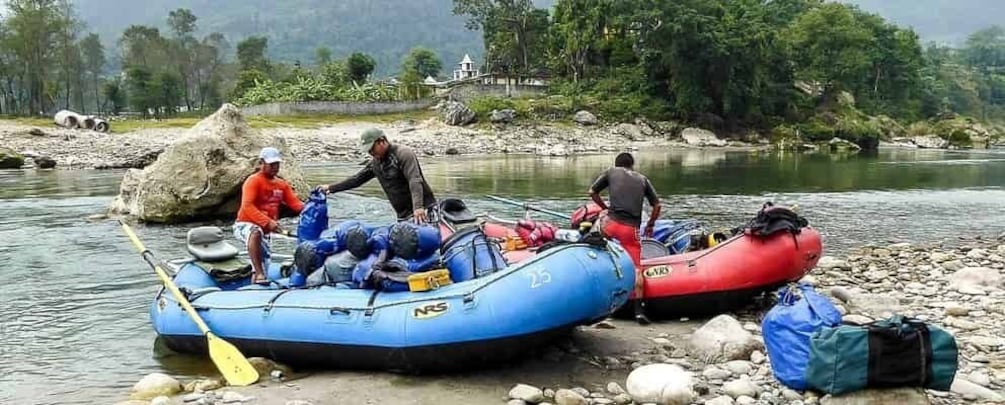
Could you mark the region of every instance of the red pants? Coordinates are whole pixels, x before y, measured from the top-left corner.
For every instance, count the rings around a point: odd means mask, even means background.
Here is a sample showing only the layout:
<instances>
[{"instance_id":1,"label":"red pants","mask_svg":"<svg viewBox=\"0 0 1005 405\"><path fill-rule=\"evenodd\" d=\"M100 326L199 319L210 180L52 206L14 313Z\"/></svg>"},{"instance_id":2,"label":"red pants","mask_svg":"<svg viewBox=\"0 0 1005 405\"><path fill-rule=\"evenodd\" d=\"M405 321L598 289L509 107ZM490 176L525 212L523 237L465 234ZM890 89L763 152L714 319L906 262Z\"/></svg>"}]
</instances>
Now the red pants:
<instances>
[{"instance_id":1,"label":"red pants","mask_svg":"<svg viewBox=\"0 0 1005 405\"><path fill-rule=\"evenodd\" d=\"M636 273L641 273L641 243L639 235L639 228L624 224L607 217L604 222L603 232L609 237L619 241L622 246L629 254L636 268Z\"/></svg>"}]
</instances>

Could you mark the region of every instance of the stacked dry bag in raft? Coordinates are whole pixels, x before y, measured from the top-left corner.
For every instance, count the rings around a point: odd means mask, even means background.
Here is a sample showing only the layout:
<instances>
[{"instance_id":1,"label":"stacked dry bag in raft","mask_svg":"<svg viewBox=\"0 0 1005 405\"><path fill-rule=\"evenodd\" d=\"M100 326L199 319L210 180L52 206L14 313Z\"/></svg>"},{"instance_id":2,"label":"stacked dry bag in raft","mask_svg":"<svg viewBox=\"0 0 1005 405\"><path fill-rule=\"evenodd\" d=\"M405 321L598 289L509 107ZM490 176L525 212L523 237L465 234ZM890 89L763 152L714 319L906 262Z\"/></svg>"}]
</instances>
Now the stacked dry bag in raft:
<instances>
[{"instance_id":1,"label":"stacked dry bag in raft","mask_svg":"<svg viewBox=\"0 0 1005 405\"><path fill-rule=\"evenodd\" d=\"M763 335L774 376L787 387L798 390L810 389L836 395L871 388L917 387L943 391L949 390L958 367L958 350L954 337L943 329L919 320L898 316L861 325L843 321L836 307L827 298L816 293L810 285L802 283L797 286L785 287L779 291L779 303L766 314L762 324Z\"/></svg>"}]
</instances>

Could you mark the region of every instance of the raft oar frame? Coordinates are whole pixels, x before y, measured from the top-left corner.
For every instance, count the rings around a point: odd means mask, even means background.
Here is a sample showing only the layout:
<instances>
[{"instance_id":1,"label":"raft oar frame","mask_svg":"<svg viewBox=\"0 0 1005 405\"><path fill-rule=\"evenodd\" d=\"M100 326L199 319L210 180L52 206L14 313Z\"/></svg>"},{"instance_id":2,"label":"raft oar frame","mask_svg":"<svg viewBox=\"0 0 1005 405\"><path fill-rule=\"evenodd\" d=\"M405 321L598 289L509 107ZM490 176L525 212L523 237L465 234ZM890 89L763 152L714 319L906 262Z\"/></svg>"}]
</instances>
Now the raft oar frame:
<instances>
[{"instance_id":1,"label":"raft oar frame","mask_svg":"<svg viewBox=\"0 0 1005 405\"><path fill-rule=\"evenodd\" d=\"M524 203L492 195L486 195L487 198L512 205L521 207L529 211L535 211L555 216L567 220L571 220L571 216L559 212L537 207Z\"/></svg>"},{"instance_id":2,"label":"raft oar frame","mask_svg":"<svg viewBox=\"0 0 1005 405\"><path fill-rule=\"evenodd\" d=\"M207 344L210 357L230 386L248 386L258 381L259 374L237 347L213 334L205 323L164 270L156 264L153 253L146 248L127 224L121 218L119 222L127 236L150 267L154 269L156 273L178 302L192 319L207 339Z\"/></svg>"}]
</instances>

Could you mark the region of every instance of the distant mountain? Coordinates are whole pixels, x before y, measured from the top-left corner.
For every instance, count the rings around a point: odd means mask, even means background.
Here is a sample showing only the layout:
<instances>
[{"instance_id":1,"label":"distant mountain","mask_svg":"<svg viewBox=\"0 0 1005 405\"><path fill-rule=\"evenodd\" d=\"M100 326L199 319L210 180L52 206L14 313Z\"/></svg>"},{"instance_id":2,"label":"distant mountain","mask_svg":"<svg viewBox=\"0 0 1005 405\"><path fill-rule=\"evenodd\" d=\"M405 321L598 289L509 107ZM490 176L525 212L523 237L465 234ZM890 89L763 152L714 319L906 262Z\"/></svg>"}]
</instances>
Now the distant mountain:
<instances>
[{"instance_id":1,"label":"distant mountain","mask_svg":"<svg viewBox=\"0 0 1005 405\"><path fill-rule=\"evenodd\" d=\"M858 5L861 9L878 14L901 26L913 28L925 42L932 41L951 44L961 44L971 33L994 24L1005 25L1005 0L842 0L843 2Z\"/></svg>"}]
</instances>

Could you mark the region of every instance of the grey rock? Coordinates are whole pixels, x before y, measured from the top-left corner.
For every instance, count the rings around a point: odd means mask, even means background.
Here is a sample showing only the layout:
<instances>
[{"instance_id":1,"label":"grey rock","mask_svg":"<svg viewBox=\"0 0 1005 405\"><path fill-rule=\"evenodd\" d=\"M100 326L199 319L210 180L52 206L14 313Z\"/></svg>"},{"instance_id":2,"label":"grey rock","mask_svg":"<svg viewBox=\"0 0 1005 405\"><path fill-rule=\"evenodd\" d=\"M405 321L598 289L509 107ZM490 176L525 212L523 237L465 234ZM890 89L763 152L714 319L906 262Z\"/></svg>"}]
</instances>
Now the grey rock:
<instances>
[{"instance_id":1,"label":"grey rock","mask_svg":"<svg viewBox=\"0 0 1005 405\"><path fill-rule=\"evenodd\" d=\"M166 396L159 396L150 401L150 405L172 405L172 402L170 398Z\"/></svg>"},{"instance_id":2,"label":"grey rock","mask_svg":"<svg viewBox=\"0 0 1005 405\"><path fill-rule=\"evenodd\" d=\"M544 400L544 392L539 388L524 384L518 384L509 391L509 398L513 399L517 399L536 404Z\"/></svg>"},{"instance_id":3,"label":"grey rock","mask_svg":"<svg viewBox=\"0 0 1005 405\"><path fill-rule=\"evenodd\" d=\"M868 389L845 394L838 396L826 396L821 401L821 405L859 405L882 404L913 405L926 405L931 404L924 392L920 389L908 388L900 389Z\"/></svg>"},{"instance_id":4,"label":"grey rock","mask_svg":"<svg viewBox=\"0 0 1005 405\"><path fill-rule=\"evenodd\" d=\"M989 375L985 372L981 371L975 371L966 376L966 379L973 383L984 387L988 387L991 383L991 379Z\"/></svg>"},{"instance_id":5,"label":"grey rock","mask_svg":"<svg viewBox=\"0 0 1005 405\"><path fill-rule=\"evenodd\" d=\"M751 363L746 361L740 360L736 360L725 363L725 368L733 374L738 376L743 375L749 374L752 370Z\"/></svg>"},{"instance_id":6,"label":"grey rock","mask_svg":"<svg viewBox=\"0 0 1005 405\"><path fill-rule=\"evenodd\" d=\"M510 123L514 121L516 116L516 111L511 109L506 109L502 110L493 110L490 117L490 121L493 123Z\"/></svg>"},{"instance_id":7,"label":"grey rock","mask_svg":"<svg viewBox=\"0 0 1005 405\"><path fill-rule=\"evenodd\" d=\"M624 394L620 394L616 395L613 399L615 403L621 405L625 405L629 404L633 402L632 397L626 393Z\"/></svg>"},{"instance_id":8,"label":"grey rock","mask_svg":"<svg viewBox=\"0 0 1005 405\"><path fill-rule=\"evenodd\" d=\"M947 262L942 263L942 267L947 270L950 271L957 271L962 269L965 267L961 260L952 260Z\"/></svg>"},{"instance_id":9,"label":"grey rock","mask_svg":"<svg viewBox=\"0 0 1005 405\"><path fill-rule=\"evenodd\" d=\"M842 259L839 259L832 256L827 256L825 255L818 260L817 264L817 268L828 270L831 269L848 269L849 267L848 262Z\"/></svg>"},{"instance_id":10,"label":"grey rock","mask_svg":"<svg viewBox=\"0 0 1005 405\"><path fill-rule=\"evenodd\" d=\"M584 110L582 110L575 113L573 121L579 124L587 126L597 125L599 122L598 118L593 114Z\"/></svg>"},{"instance_id":11,"label":"grey rock","mask_svg":"<svg viewBox=\"0 0 1005 405\"><path fill-rule=\"evenodd\" d=\"M584 397L588 397L590 396L590 392L584 388L580 387L575 387L570 390ZM557 396L557 391L556 394Z\"/></svg>"},{"instance_id":12,"label":"grey rock","mask_svg":"<svg viewBox=\"0 0 1005 405\"><path fill-rule=\"evenodd\" d=\"M727 383L723 386L723 391L728 395L734 398L742 396L754 397L758 396L760 389L758 386L748 379L737 379L739 380L734 380Z\"/></svg>"},{"instance_id":13,"label":"grey rock","mask_svg":"<svg viewBox=\"0 0 1005 405\"><path fill-rule=\"evenodd\" d=\"M719 367L710 366L703 371L702 374L703 377L710 380L724 380L732 376L732 373L729 371L718 368Z\"/></svg>"},{"instance_id":14,"label":"grey rock","mask_svg":"<svg viewBox=\"0 0 1005 405\"><path fill-rule=\"evenodd\" d=\"M1005 401L1005 396L969 381L963 378L955 378L951 386L950 391L961 395L971 395L976 398L989 401Z\"/></svg>"},{"instance_id":15,"label":"grey rock","mask_svg":"<svg viewBox=\"0 0 1005 405\"><path fill-rule=\"evenodd\" d=\"M684 142L689 145L696 146L715 146L719 147L726 146L728 142L717 137L713 132L698 128L687 128L682 131L681 136Z\"/></svg>"},{"instance_id":16,"label":"grey rock","mask_svg":"<svg viewBox=\"0 0 1005 405\"><path fill-rule=\"evenodd\" d=\"M749 396L743 395L739 396L741 397L736 398L736 404L739 405L751 405L756 403L755 399Z\"/></svg>"},{"instance_id":17,"label":"grey rock","mask_svg":"<svg viewBox=\"0 0 1005 405\"><path fill-rule=\"evenodd\" d=\"M616 395L628 393L621 385L616 382L609 382L606 387L606 390L609 394Z\"/></svg>"},{"instance_id":18,"label":"grey rock","mask_svg":"<svg viewBox=\"0 0 1005 405\"><path fill-rule=\"evenodd\" d=\"M188 402L194 402L206 397L206 394L202 393L192 393L182 396L181 399L182 401L187 403Z\"/></svg>"},{"instance_id":19,"label":"grey rock","mask_svg":"<svg viewBox=\"0 0 1005 405\"><path fill-rule=\"evenodd\" d=\"M741 324L734 318L728 315L719 315L709 321L695 332L691 337L689 343L693 351L692 355L708 363L715 363L733 360L749 359L752 352L763 346L755 339L751 333L743 329Z\"/></svg>"},{"instance_id":20,"label":"grey rock","mask_svg":"<svg viewBox=\"0 0 1005 405\"><path fill-rule=\"evenodd\" d=\"M24 156L8 148L0 147L0 169L17 169L21 168L24 163Z\"/></svg>"},{"instance_id":21,"label":"grey rock","mask_svg":"<svg viewBox=\"0 0 1005 405\"><path fill-rule=\"evenodd\" d=\"M734 403L733 398L727 395L723 395L704 402L705 405L733 405Z\"/></svg>"},{"instance_id":22,"label":"grey rock","mask_svg":"<svg viewBox=\"0 0 1005 405\"><path fill-rule=\"evenodd\" d=\"M782 390L781 394L783 398L789 401L793 401L800 400L804 397L803 396L797 392L791 389L786 388Z\"/></svg>"},{"instance_id":23,"label":"grey rock","mask_svg":"<svg viewBox=\"0 0 1005 405\"><path fill-rule=\"evenodd\" d=\"M567 389L560 389L556 391L554 400L557 405L586 405L590 402L582 395L574 391Z\"/></svg>"},{"instance_id":24,"label":"grey rock","mask_svg":"<svg viewBox=\"0 0 1005 405\"><path fill-rule=\"evenodd\" d=\"M46 156L40 156L33 159L35 164L37 168L42 169L51 169L57 167L57 162L50 157Z\"/></svg>"},{"instance_id":25,"label":"grey rock","mask_svg":"<svg viewBox=\"0 0 1005 405\"><path fill-rule=\"evenodd\" d=\"M508 401L507 400L507 405L527 405L529 404L525 401L518 399L512 399Z\"/></svg>"},{"instance_id":26,"label":"grey rock","mask_svg":"<svg viewBox=\"0 0 1005 405\"><path fill-rule=\"evenodd\" d=\"M766 361L766 357L765 354L758 350L755 350L751 355L750 359L753 364L762 364Z\"/></svg>"},{"instance_id":27,"label":"grey rock","mask_svg":"<svg viewBox=\"0 0 1005 405\"><path fill-rule=\"evenodd\" d=\"M982 267L965 267L954 272L950 277L950 284L952 288L962 292L962 289L972 288L976 288L984 290L991 289L996 289L1003 285L1003 277L997 269Z\"/></svg>"}]
</instances>

